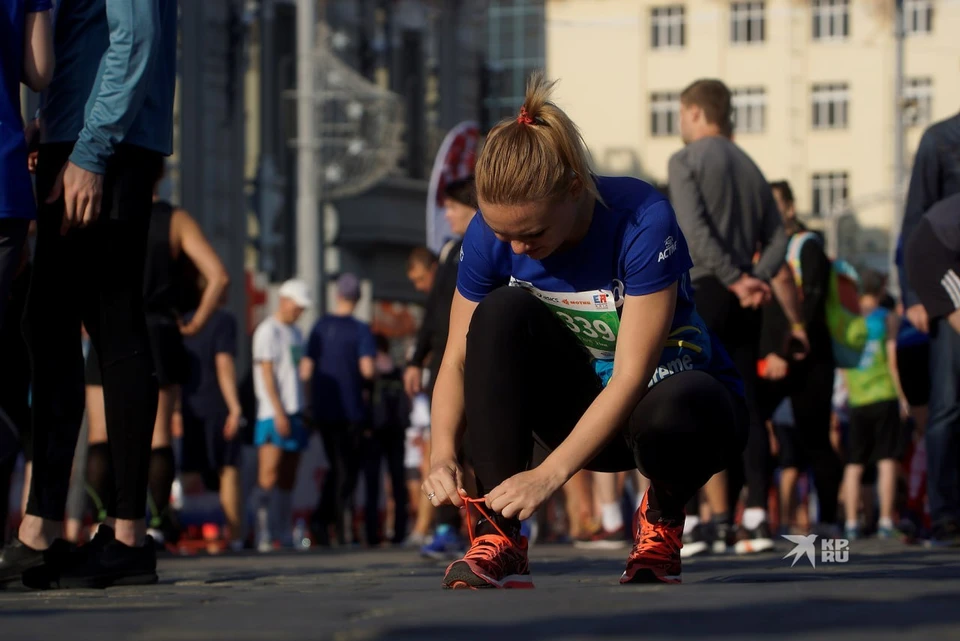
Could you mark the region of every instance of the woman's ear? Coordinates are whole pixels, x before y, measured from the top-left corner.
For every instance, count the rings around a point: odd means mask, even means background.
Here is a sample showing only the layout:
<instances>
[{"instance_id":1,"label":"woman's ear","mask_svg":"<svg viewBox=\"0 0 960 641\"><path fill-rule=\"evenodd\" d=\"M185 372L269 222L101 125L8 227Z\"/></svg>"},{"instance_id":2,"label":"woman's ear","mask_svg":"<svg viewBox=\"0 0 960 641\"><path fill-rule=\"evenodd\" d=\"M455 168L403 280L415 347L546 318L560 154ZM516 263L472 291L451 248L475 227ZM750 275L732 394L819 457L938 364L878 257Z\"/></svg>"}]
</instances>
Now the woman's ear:
<instances>
[{"instance_id":1,"label":"woman's ear","mask_svg":"<svg viewBox=\"0 0 960 641\"><path fill-rule=\"evenodd\" d=\"M578 202L584 191L584 187L582 179L578 174L574 173L569 190L570 195L574 202Z\"/></svg>"}]
</instances>

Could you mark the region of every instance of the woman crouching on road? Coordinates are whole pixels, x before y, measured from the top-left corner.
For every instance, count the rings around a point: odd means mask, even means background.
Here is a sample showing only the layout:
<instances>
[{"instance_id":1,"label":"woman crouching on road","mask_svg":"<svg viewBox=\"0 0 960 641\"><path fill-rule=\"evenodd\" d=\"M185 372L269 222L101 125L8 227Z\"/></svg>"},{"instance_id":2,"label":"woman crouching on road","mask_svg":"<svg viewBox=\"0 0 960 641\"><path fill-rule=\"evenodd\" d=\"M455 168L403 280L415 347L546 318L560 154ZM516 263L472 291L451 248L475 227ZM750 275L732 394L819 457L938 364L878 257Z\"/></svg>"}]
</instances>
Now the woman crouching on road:
<instances>
[{"instance_id":1,"label":"woman crouching on road","mask_svg":"<svg viewBox=\"0 0 960 641\"><path fill-rule=\"evenodd\" d=\"M448 567L442 584L448 588L532 588L526 539L520 535L520 520L526 519L580 469L608 472L639 469L652 483L637 512L635 542L619 582L681 582L680 552L685 503L713 475L741 454L746 440L746 412L740 380L729 358L695 311L688 270L693 265L672 208L653 186L636 179L595 176L590 170L585 145L569 116L548 100L553 85L538 73L532 77L518 118L499 123L490 133L476 165L476 181L480 210L465 235L447 345L436 385L432 415L431 471L422 488L434 505L473 506L481 517L468 519L472 542L466 555ZM463 443L476 473L476 498L469 498L458 453ZM551 452L538 467L529 468L535 440Z\"/></svg>"}]
</instances>

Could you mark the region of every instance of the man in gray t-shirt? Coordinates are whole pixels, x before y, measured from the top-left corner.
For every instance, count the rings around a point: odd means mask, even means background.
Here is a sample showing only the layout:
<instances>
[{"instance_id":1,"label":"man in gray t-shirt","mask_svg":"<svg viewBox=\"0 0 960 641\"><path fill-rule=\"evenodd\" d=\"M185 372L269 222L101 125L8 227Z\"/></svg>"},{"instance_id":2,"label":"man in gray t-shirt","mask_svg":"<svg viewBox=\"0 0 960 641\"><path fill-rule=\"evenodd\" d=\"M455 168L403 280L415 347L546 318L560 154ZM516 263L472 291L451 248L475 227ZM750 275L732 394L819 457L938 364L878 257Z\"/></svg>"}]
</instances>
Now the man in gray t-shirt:
<instances>
[{"instance_id":1,"label":"man in gray t-shirt","mask_svg":"<svg viewBox=\"0 0 960 641\"><path fill-rule=\"evenodd\" d=\"M775 293L792 325L792 334L806 350L808 344L791 275L783 269L788 237L767 179L747 154L732 142L732 111L730 90L719 80L698 80L681 93L680 128L685 147L672 156L669 163L669 194L695 266L690 270L698 313L727 349L743 377L750 418L750 434L744 455L744 476L749 492L739 542L728 535L731 500L725 500L725 480L718 476L706 487L712 510L718 514L716 548L731 544L738 551L762 552L774 547L764 507L767 503L769 444L756 396L758 351L761 320L760 307L768 302ZM739 489L739 483L731 483L731 489Z\"/></svg>"}]
</instances>

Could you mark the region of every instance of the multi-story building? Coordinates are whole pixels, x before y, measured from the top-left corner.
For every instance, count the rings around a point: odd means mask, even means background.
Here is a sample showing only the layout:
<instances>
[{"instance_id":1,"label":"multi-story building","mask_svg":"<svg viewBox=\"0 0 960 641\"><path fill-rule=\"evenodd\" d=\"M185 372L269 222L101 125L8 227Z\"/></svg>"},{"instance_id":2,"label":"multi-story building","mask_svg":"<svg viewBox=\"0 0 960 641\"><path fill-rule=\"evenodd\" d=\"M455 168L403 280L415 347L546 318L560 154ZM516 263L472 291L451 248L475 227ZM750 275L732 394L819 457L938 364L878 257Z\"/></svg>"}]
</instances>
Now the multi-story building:
<instances>
[{"instance_id":1,"label":"multi-story building","mask_svg":"<svg viewBox=\"0 0 960 641\"><path fill-rule=\"evenodd\" d=\"M528 72L544 66L544 0L326 0L320 16L328 25L329 51L379 89L391 92L403 103L402 149L396 167L385 179L363 193L325 203L325 269L329 277L343 271L354 271L369 284L370 300L402 301L421 300L405 277L405 260L413 246L425 243L428 181L436 153L447 131L464 120L478 121L482 130L519 109ZM296 10L294 0L261 0L248 44L250 67L246 77L247 138L245 172L250 185L273 189L268 199L253 198L249 267L262 271L275 283L294 275L297 242L310 242L298 235L295 226L296 177L295 114L288 95L296 86Z\"/></svg>"},{"instance_id":2,"label":"multi-story building","mask_svg":"<svg viewBox=\"0 0 960 641\"><path fill-rule=\"evenodd\" d=\"M678 125L679 92L692 81L706 77L721 78L734 92L736 140L756 161L768 178L790 180L802 214L821 220L840 210L853 211L857 224L855 253L886 255L888 230L895 219L896 50L894 0L777 0L755 1L694 0L547 0L547 74L559 80L557 98L580 126L601 171L636 175L658 182L666 181L668 158L681 147ZM900 115L906 120L905 161L908 169L924 126L955 113L960 109L960 3L956 0L905 0L905 100Z\"/></svg>"}]
</instances>

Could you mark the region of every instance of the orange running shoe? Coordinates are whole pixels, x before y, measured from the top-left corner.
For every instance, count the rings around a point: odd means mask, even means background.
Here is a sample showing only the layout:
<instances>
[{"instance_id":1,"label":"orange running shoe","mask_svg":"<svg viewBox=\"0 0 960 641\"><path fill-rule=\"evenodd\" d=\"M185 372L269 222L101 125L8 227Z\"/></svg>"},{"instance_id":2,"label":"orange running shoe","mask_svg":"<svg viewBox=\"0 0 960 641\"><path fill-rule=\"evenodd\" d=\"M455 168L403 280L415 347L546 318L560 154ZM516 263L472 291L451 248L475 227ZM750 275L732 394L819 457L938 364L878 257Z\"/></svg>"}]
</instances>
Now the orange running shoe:
<instances>
[{"instance_id":1,"label":"orange running shoe","mask_svg":"<svg viewBox=\"0 0 960 641\"><path fill-rule=\"evenodd\" d=\"M668 521L661 518L658 513L649 514L648 509L648 490L643 499L634 519L639 525L635 530L635 543L627 561L626 568L620 579L620 584L635 583L681 583L681 563L680 550L682 546L683 519L676 521ZM655 516L657 520L650 520L650 516Z\"/></svg>"},{"instance_id":2,"label":"orange running shoe","mask_svg":"<svg viewBox=\"0 0 960 641\"><path fill-rule=\"evenodd\" d=\"M454 562L447 568L443 581L443 587L449 589L478 589L497 588L528 589L534 587L529 568L527 538L520 535L518 539L510 538L480 505L485 499L465 499L467 503L467 521L471 544L463 559ZM470 504L497 529L497 533L475 536L473 528L473 520L468 513Z\"/></svg>"}]
</instances>

